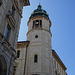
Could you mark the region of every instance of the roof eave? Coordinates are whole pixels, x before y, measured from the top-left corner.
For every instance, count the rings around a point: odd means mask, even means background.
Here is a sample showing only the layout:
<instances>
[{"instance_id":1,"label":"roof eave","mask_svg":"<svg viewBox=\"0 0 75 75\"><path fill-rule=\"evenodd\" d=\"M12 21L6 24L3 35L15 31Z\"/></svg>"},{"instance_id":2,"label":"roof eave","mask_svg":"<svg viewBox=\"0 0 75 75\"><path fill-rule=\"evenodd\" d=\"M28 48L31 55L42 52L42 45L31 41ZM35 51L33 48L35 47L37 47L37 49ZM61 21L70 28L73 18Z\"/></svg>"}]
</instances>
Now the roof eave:
<instances>
[{"instance_id":1,"label":"roof eave","mask_svg":"<svg viewBox=\"0 0 75 75\"><path fill-rule=\"evenodd\" d=\"M67 68L66 67L61 60L55 51L56 50L52 50L52 54L53 56L62 67L65 71Z\"/></svg>"}]
</instances>

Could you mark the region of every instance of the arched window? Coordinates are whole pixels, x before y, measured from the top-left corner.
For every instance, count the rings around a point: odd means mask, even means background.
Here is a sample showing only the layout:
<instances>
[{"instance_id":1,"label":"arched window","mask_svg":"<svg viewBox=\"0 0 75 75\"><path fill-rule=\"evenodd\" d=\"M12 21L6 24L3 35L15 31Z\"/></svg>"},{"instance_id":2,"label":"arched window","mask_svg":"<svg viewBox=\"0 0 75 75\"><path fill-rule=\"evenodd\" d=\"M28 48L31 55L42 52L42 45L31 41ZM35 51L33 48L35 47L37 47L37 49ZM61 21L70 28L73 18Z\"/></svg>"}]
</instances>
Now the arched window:
<instances>
[{"instance_id":1,"label":"arched window","mask_svg":"<svg viewBox=\"0 0 75 75\"><path fill-rule=\"evenodd\" d=\"M34 57L34 63L37 63L38 61L38 56L36 54Z\"/></svg>"},{"instance_id":2,"label":"arched window","mask_svg":"<svg viewBox=\"0 0 75 75\"><path fill-rule=\"evenodd\" d=\"M18 50L17 53L17 58L21 57L20 56L20 50Z\"/></svg>"}]
</instances>

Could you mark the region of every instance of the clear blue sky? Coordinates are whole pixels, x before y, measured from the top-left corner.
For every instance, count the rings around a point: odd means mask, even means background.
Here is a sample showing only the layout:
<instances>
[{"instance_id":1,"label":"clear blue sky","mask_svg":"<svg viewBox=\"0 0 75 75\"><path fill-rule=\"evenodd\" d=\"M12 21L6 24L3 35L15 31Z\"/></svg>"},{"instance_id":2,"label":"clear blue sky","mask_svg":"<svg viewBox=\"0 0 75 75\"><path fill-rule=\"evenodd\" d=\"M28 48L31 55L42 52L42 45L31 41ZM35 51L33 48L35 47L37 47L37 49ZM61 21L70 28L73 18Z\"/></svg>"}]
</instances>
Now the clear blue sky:
<instances>
[{"instance_id":1,"label":"clear blue sky","mask_svg":"<svg viewBox=\"0 0 75 75\"><path fill-rule=\"evenodd\" d=\"M46 10L49 15L49 17L52 23L51 29L52 35L52 47L57 53L67 68L67 71L66 71L68 75L75 75L75 0L30 0L30 6L27 6L23 8L23 17L21 21L21 23L19 35L18 41L26 41L26 34L28 29L27 24L28 19L29 21L29 16L30 16L34 9L36 9L39 3L40 2L42 6L42 8Z\"/></svg>"}]
</instances>

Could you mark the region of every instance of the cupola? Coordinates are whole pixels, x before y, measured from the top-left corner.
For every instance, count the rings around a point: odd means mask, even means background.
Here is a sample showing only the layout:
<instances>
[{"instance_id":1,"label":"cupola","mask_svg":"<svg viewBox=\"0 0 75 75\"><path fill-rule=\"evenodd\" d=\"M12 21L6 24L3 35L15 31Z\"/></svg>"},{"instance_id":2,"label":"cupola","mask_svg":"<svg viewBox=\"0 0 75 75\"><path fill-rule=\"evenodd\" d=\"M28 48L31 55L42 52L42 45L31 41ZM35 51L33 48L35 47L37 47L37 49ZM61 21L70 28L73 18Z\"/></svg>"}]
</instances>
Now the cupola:
<instances>
[{"instance_id":1,"label":"cupola","mask_svg":"<svg viewBox=\"0 0 75 75\"><path fill-rule=\"evenodd\" d=\"M41 16L45 17L49 19L49 17L46 11L41 8L43 7L39 4L37 8L37 9L34 10L29 19L30 19L37 16Z\"/></svg>"},{"instance_id":2,"label":"cupola","mask_svg":"<svg viewBox=\"0 0 75 75\"><path fill-rule=\"evenodd\" d=\"M50 32L51 22L47 13L44 9L41 8L43 7L39 4L37 7L37 9L35 9L29 18L28 25L28 31L35 29L40 29L45 30Z\"/></svg>"}]
</instances>

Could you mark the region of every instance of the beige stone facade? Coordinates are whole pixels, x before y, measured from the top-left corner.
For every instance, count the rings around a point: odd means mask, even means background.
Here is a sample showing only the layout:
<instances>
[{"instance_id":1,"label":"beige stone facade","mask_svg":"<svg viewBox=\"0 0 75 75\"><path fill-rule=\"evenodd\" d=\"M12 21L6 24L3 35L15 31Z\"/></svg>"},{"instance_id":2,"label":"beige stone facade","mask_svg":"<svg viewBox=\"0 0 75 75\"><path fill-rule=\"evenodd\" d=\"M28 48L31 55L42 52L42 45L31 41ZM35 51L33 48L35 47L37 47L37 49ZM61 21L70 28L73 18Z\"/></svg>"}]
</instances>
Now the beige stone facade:
<instances>
[{"instance_id":1,"label":"beige stone facade","mask_svg":"<svg viewBox=\"0 0 75 75\"><path fill-rule=\"evenodd\" d=\"M53 75L67 75L66 70L67 69L59 57L55 51L56 50L52 50L53 62L52 60L53 64Z\"/></svg>"},{"instance_id":2,"label":"beige stone facade","mask_svg":"<svg viewBox=\"0 0 75 75\"><path fill-rule=\"evenodd\" d=\"M20 24L22 16L23 5L24 6L29 5L29 1L27 0L0 0L0 75L12 75L12 73L14 61L16 57L16 49L15 51L16 48L18 36L19 32Z\"/></svg>"},{"instance_id":3,"label":"beige stone facade","mask_svg":"<svg viewBox=\"0 0 75 75\"><path fill-rule=\"evenodd\" d=\"M65 73L66 68L63 63L54 50L52 50L51 41L51 37L52 35L50 30L51 24L51 22L48 16L46 11L42 9L41 10L41 6L40 4L36 10L35 9L32 15L31 13L31 15L28 22L28 28L27 37L27 41L22 41L17 43L17 50L16 48L17 53L17 57L18 57L15 62L14 65L14 75L66 75L66 71Z\"/></svg>"}]
</instances>

